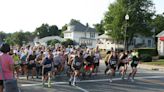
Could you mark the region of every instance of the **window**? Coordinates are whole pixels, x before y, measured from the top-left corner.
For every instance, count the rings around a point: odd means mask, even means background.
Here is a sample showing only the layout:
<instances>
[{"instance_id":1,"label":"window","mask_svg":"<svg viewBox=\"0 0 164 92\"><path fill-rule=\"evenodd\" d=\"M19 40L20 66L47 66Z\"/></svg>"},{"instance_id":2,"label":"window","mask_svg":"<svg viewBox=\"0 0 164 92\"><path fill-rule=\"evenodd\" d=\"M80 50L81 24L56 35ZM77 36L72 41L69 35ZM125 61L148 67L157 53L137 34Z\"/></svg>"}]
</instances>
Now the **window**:
<instances>
[{"instance_id":1,"label":"window","mask_svg":"<svg viewBox=\"0 0 164 92\"><path fill-rule=\"evenodd\" d=\"M136 39L133 40L133 45L136 45Z\"/></svg>"},{"instance_id":2,"label":"window","mask_svg":"<svg viewBox=\"0 0 164 92\"><path fill-rule=\"evenodd\" d=\"M95 33L93 32L90 33L90 38L95 38Z\"/></svg>"},{"instance_id":3,"label":"window","mask_svg":"<svg viewBox=\"0 0 164 92\"><path fill-rule=\"evenodd\" d=\"M152 42L150 41L152 40L148 40L148 47L151 47Z\"/></svg>"}]
</instances>

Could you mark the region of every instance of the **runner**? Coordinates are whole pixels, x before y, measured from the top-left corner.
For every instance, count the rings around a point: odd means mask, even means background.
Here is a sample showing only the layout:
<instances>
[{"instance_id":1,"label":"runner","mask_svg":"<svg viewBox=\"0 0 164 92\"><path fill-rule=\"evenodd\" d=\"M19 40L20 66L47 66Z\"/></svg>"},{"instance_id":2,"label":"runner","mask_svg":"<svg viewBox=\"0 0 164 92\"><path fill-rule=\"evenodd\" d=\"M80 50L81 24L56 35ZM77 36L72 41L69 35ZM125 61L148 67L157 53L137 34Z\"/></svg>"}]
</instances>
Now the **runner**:
<instances>
[{"instance_id":1,"label":"runner","mask_svg":"<svg viewBox=\"0 0 164 92\"><path fill-rule=\"evenodd\" d=\"M51 81L52 71L52 67L53 63L52 65L53 61L53 55L51 50L49 50L47 57L46 56L42 63L42 83L44 88L46 80L48 83L48 87L51 87Z\"/></svg>"},{"instance_id":2,"label":"runner","mask_svg":"<svg viewBox=\"0 0 164 92\"><path fill-rule=\"evenodd\" d=\"M82 76L84 80L87 73L88 74L90 78L91 76L94 71L94 59L95 57L93 51L90 51L90 53L85 59L84 66L84 70Z\"/></svg>"},{"instance_id":3,"label":"runner","mask_svg":"<svg viewBox=\"0 0 164 92\"><path fill-rule=\"evenodd\" d=\"M125 74L125 66L127 55L126 56L125 52L121 51L120 55L119 60L118 68L121 75L121 79L124 80Z\"/></svg>"},{"instance_id":4,"label":"runner","mask_svg":"<svg viewBox=\"0 0 164 92\"><path fill-rule=\"evenodd\" d=\"M26 59L27 57L27 52L26 54L24 48L22 48L20 53L21 53L20 57L21 63L21 65L20 63L22 75L25 75L23 74L27 75L28 69L28 63Z\"/></svg>"},{"instance_id":5,"label":"runner","mask_svg":"<svg viewBox=\"0 0 164 92\"><path fill-rule=\"evenodd\" d=\"M34 76L36 73L36 61L35 63L36 55L34 50L32 53L33 54L30 54L27 58L28 64L28 68L27 81L29 79L30 71L32 74L32 78L34 81Z\"/></svg>"},{"instance_id":6,"label":"runner","mask_svg":"<svg viewBox=\"0 0 164 92\"><path fill-rule=\"evenodd\" d=\"M54 70L53 68L53 77L55 77L59 72L61 64L62 59L61 58L61 53L58 51L54 54L53 58L54 56L53 66Z\"/></svg>"},{"instance_id":7,"label":"runner","mask_svg":"<svg viewBox=\"0 0 164 92\"><path fill-rule=\"evenodd\" d=\"M118 57L116 53L117 52L112 52L108 59L109 67L110 67L108 71L107 72L108 75L109 73L110 77L109 81L112 82L112 77L115 76L115 72L118 62Z\"/></svg>"},{"instance_id":8,"label":"runner","mask_svg":"<svg viewBox=\"0 0 164 92\"><path fill-rule=\"evenodd\" d=\"M105 75L106 73L109 69L109 64L108 60L111 55L111 51L108 51L106 54L104 61L105 61L106 68L104 72Z\"/></svg>"},{"instance_id":9,"label":"runner","mask_svg":"<svg viewBox=\"0 0 164 92\"><path fill-rule=\"evenodd\" d=\"M131 68L132 70L128 77L128 81L130 78L132 82L134 82L134 78L136 73L137 73L137 67L139 63L139 59L138 52L135 51L135 49L132 53L132 57Z\"/></svg>"},{"instance_id":10,"label":"runner","mask_svg":"<svg viewBox=\"0 0 164 92\"><path fill-rule=\"evenodd\" d=\"M37 52L40 54L36 57L36 73L37 71L36 75L38 79L40 74L41 75L42 68L42 64L41 64L44 58L44 55L42 50L41 52Z\"/></svg>"},{"instance_id":11,"label":"runner","mask_svg":"<svg viewBox=\"0 0 164 92\"><path fill-rule=\"evenodd\" d=\"M17 53L15 51L13 54L14 63L15 75L17 79L19 79L19 75L20 71L19 72L20 68L20 59Z\"/></svg>"},{"instance_id":12,"label":"runner","mask_svg":"<svg viewBox=\"0 0 164 92\"><path fill-rule=\"evenodd\" d=\"M79 51L78 52L78 56L77 54L74 58L71 66L73 71L72 75L70 77L69 81L69 85L73 84L71 85L75 86L76 86L76 84L77 78L80 73L80 71L83 61L83 53Z\"/></svg>"},{"instance_id":13,"label":"runner","mask_svg":"<svg viewBox=\"0 0 164 92\"><path fill-rule=\"evenodd\" d=\"M101 56L97 48L94 55L94 64L95 70L95 74L96 76L99 70L99 67Z\"/></svg>"}]
</instances>

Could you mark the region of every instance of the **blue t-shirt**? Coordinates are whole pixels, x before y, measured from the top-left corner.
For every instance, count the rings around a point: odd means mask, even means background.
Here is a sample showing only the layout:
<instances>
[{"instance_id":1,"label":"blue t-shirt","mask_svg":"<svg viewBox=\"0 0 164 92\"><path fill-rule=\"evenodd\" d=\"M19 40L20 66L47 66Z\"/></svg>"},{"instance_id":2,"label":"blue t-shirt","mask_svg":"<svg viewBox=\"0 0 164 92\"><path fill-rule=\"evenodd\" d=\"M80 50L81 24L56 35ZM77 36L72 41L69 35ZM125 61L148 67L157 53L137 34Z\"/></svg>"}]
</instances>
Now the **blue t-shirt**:
<instances>
[{"instance_id":1,"label":"blue t-shirt","mask_svg":"<svg viewBox=\"0 0 164 92\"><path fill-rule=\"evenodd\" d=\"M44 69L51 70L52 66L52 59L46 58L45 59L42 64L44 67Z\"/></svg>"}]
</instances>

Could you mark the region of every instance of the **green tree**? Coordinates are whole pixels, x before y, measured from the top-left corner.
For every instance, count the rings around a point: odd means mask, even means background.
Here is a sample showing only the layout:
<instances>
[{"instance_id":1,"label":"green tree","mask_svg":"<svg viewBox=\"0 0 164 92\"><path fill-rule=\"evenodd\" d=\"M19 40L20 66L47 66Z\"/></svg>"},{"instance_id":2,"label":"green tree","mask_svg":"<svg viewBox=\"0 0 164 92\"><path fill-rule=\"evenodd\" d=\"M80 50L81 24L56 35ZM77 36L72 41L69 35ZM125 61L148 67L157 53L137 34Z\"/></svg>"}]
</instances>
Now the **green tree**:
<instances>
[{"instance_id":1,"label":"green tree","mask_svg":"<svg viewBox=\"0 0 164 92\"><path fill-rule=\"evenodd\" d=\"M126 36L128 40L128 44L130 44L132 40L133 37L138 34L141 35L147 36L151 35L151 31L150 33L151 27L148 25L152 22L150 22L155 11L154 12L152 0L116 0L116 2L115 2L109 6L108 10L105 15L104 20L104 26L105 30L113 30L109 33L113 38L114 40L118 42L118 41L122 41L122 40L124 36L125 28L127 28L127 34ZM125 15L128 14L130 18L127 22L125 19Z\"/></svg>"},{"instance_id":2,"label":"green tree","mask_svg":"<svg viewBox=\"0 0 164 92\"><path fill-rule=\"evenodd\" d=\"M94 26L97 32L99 32L99 36L100 35L104 34L105 30L104 31L103 21L99 22L101 23L95 24L94 25Z\"/></svg>"},{"instance_id":3,"label":"green tree","mask_svg":"<svg viewBox=\"0 0 164 92\"><path fill-rule=\"evenodd\" d=\"M42 38L48 36L59 36L61 33L61 31L57 29L59 28L55 25L50 26L47 24L42 24L40 27L36 28L35 33L34 31L34 35L40 38Z\"/></svg>"},{"instance_id":4,"label":"green tree","mask_svg":"<svg viewBox=\"0 0 164 92\"><path fill-rule=\"evenodd\" d=\"M61 28L62 32L67 30L68 25L66 23L63 27L62 25L62 30Z\"/></svg>"},{"instance_id":5,"label":"green tree","mask_svg":"<svg viewBox=\"0 0 164 92\"><path fill-rule=\"evenodd\" d=\"M155 27L156 33L157 34L164 30L164 14L157 14L153 20L152 22L152 26Z\"/></svg>"},{"instance_id":6,"label":"green tree","mask_svg":"<svg viewBox=\"0 0 164 92\"><path fill-rule=\"evenodd\" d=\"M66 23L63 27L62 25L61 33L60 36L63 37L64 37L64 31L66 31L68 26Z\"/></svg>"},{"instance_id":7,"label":"green tree","mask_svg":"<svg viewBox=\"0 0 164 92\"><path fill-rule=\"evenodd\" d=\"M18 45L22 46L24 44L28 43L32 37L31 33L27 32L24 33L21 29L21 31L12 33L13 34L10 34L6 37L5 42L12 45Z\"/></svg>"},{"instance_id":8,"label":"green tree","mask_svg":"<svg viewBox=\"0 0 164 92\"><path fill-rule=\"evenodd\" d=\"M0 41L3 42L7 36L7 34L5 32L1 31L0 32Z\"/></svg>"}]
</instances>

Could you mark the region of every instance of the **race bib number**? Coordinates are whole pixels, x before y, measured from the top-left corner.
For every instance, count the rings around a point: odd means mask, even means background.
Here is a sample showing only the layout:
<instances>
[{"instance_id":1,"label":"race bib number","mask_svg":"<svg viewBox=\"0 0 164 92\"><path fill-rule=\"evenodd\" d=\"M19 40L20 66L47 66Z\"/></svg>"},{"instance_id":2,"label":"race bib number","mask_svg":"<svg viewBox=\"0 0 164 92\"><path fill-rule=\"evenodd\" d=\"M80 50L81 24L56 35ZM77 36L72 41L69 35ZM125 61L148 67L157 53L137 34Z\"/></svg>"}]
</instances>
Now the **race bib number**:
<instances>
[{"instance_id":1,"label":"race bib number","mask_svg":"<svg viewBox=\"0 0 164 92\"><path fill-rule=\"evenodd\" d=\"M75 64L76 66L80 66L82 64L80 62L76 62Z\"/></svg>"},{"instance_id":2,"label":"race bib number","mask_svg":"<svg viewBox=\"0 0 164 92\"><path fill-rule=\"evenodd\" d=\"M116 63L116 61L111 61L110 63L113 65L117 64Z\"/></svg>"},{"instance_id":3,"label":"race bib number","mask_svg":"<svg viewBox=\"0 0 164 92\"><path fill-rule=\"evenodd\" d=\"M138 61L134 61L133 60L134 64L138 64Z\"/></svg>"},{"instance_id":4,"label":"race bib number","mask_svg":"<svg viewBox=\"0 0 164 92\"><path fill-rule=\"evenodd\" d=\"M46 68L51 68L53 66L50 64L48 64L43 66Z\"/></svg>"}]
</instances>

